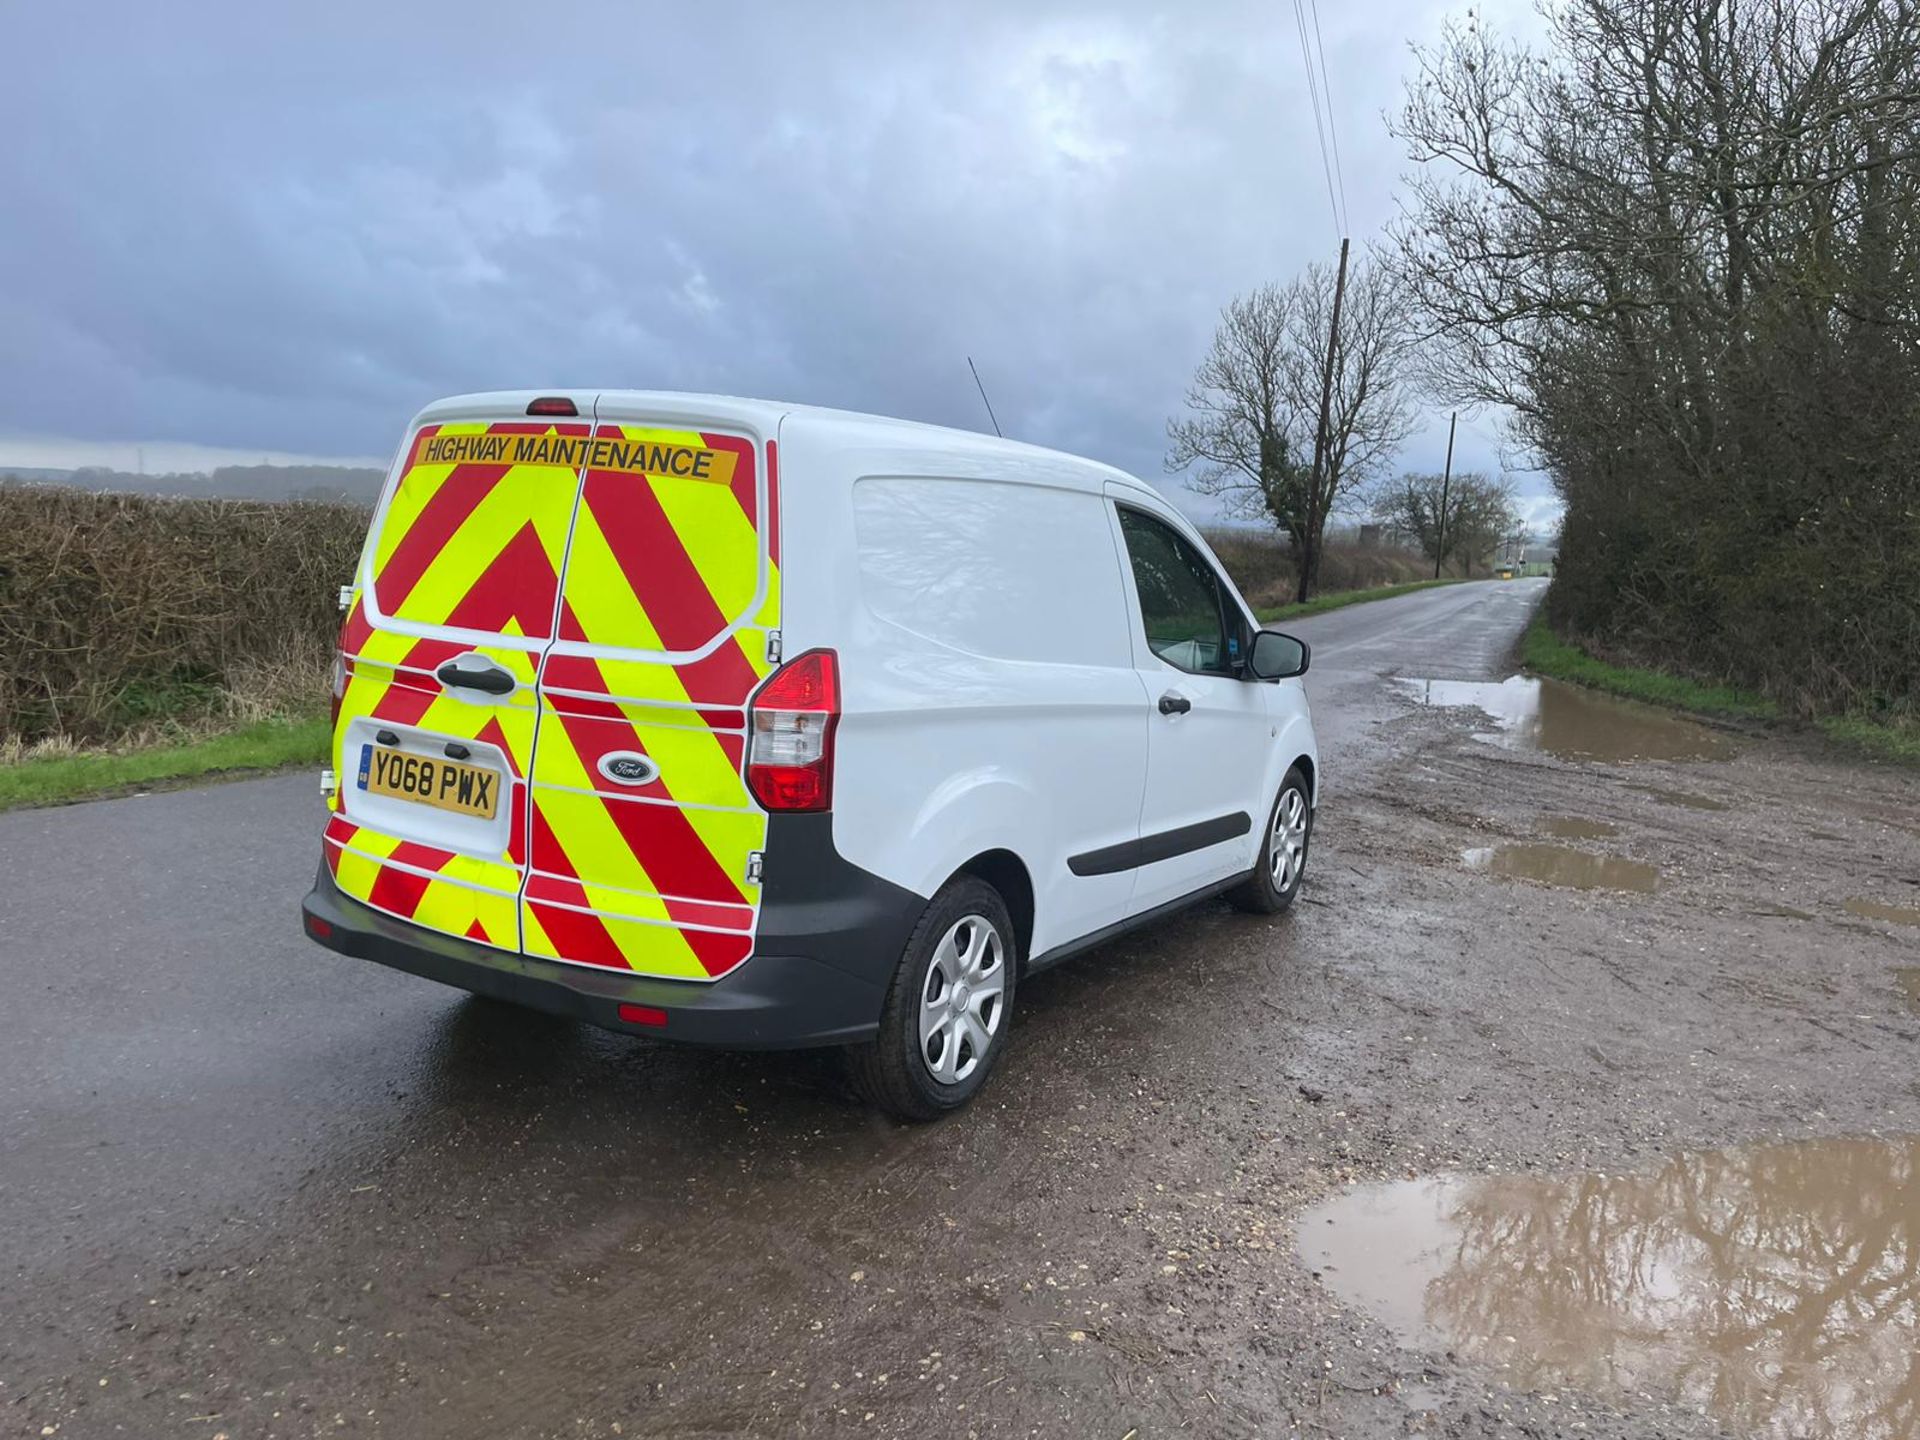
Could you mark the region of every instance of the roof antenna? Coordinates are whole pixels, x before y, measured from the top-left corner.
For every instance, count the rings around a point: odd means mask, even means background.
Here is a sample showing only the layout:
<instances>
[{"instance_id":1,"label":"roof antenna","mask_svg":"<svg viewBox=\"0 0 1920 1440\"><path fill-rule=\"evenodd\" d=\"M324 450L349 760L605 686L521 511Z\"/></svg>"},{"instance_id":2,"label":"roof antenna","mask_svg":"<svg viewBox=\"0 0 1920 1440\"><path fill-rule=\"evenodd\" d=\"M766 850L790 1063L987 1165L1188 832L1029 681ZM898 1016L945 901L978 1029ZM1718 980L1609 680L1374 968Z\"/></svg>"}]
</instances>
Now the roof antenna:
<instances>
[{"instance_id":1,"label":"roof antenna","mask_svg":"<svg viewBox=\"0 0 1920 1440\"><path fill-rule=\"evenodd\" d=\"M976 368L969 354L967 360L983 402L986 408L997 437L1004 438Z\"/></svg>"}]
</instances>

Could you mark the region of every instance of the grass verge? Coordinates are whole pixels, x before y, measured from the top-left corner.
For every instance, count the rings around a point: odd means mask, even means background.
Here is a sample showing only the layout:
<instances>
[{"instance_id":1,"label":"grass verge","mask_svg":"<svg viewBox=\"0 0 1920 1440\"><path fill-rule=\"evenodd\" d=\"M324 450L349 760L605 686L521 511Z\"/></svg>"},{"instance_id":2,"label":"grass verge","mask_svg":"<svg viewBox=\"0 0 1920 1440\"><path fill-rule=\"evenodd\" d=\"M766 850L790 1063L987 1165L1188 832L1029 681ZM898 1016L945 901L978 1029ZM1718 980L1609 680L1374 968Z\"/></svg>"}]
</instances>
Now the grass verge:
<instances>
[{"instance_id":1,"label":"grass verge","mask_svg":"<svg viewBox=\"0 0 1920 1440\"><path fill-rule=\"evenodd\" d=\"M86 752L27 758L0 766L0 810L29 806L56 804L158 783L180 781L228 772L261 771L302 764L323 765L331 736L327 719L265 719L229 732L175 743L164 743L118 752Z\"/></svg>"},{"instance_id":2,"label":"grass verge","mask_svg":"<svg viewBox=\"0 0 1920 1440\"><path fill-rule=\"evenodd\" d=\"M1829 739L1846 748L1880 759L1920 768L1920 723L1892 725L1857 716L1844 715L1820 719L1818 726Z\"/></svg>"},{"instance_id":3,"label":"grass verge","mask_svg":"<svg viewBox=\"0 0 1920 1440\"><path fill-rule=\"evenodd\" d=\"M1553 633L1541 611L1534 618L1524 638L1522 657L1526 668L1535 673L1651 703L1721 718L1773 722L1784 718L1778 705L1762 696L1732 687L1708 685L1659 671L1610 663L1596 658ZM1868 757L1906 765L1920 766L1920 725L1890 723L1860 715L1823 716L1815 724L1826 737L1842 747Z\"/></svg>"},{"instance_id":4,"label":"grass verge","mask_svg":"<svg viewBox=\"0 0 1920 1440\"><path fill-rule=\"evenodd\" d=\"M1707 715L1750 720L1779 720L1779 706L1762 696L1730 687L1707 685L1678 676L1642 668L1618 665L1595 658L1552 632L1542 611L1537 611L1524 638L1522 657L1526 668L1538 674L1632 698Z\"/></svg>"},{"instance_id":5,"label":"grass verge","mask_svg":"<svg viewBox=\"0 0 1920 1440\"><path fill-rule=\"evenodd\" d=\"M1257 609L1254 614L1262 623L1314 615L1356 604L1391 598L1395 596L1435 587L1464 583L1460 578L1446 578L1435 580L1423 580L1374 588L1327 593L1316 596L1303 603Z\"/></svg>"}]
</instances>

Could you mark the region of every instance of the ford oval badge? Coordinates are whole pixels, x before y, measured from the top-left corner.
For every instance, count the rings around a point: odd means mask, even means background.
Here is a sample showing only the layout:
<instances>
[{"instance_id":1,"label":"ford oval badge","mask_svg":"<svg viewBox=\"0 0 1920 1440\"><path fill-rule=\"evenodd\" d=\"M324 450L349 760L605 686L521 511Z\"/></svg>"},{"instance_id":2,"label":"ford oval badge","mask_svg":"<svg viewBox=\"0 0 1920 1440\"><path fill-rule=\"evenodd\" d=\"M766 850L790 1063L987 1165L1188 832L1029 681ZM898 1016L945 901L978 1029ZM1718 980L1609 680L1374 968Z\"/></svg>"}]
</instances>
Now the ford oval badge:
<instances>
[{"instance_id":1,"label":"ford oval badge","mask_svg":"<svg viewBox=\"0 0 1920 1440\"><path fill-rule=\"evenodd\" d=\"M622 751L608 753L600 758L597 767L602 775L615 783L628 786L644 786L658 779L660 773L659 768L651 759L636 752Z\"/></svg>"}]
</instances>

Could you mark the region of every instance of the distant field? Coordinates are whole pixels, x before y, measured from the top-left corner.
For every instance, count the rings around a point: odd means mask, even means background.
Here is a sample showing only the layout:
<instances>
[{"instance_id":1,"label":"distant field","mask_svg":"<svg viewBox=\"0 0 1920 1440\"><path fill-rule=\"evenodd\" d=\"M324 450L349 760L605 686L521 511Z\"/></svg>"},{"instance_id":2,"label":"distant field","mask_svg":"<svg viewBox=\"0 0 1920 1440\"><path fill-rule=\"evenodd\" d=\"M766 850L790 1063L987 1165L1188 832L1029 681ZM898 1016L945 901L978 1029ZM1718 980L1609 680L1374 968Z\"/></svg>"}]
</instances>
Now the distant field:
<instances>
[{"instance_id":1,"label":"distant field","mask_svg":"<svg viewBox=\"0 0 1920 1440\"><path fill-rule=\"evenodd\" d=\"M1297 571L1290 546L1281 533L1268 529L1218 527L1203 531L1208 543L1248 602L1259 610L1289 604L1297 592ZM1329 540L1322 555L1316 597L1401 586L1434 579L1432 560L1413 550L1393 545L1362 545L1352 539L1337 536ZM1464 578L1450 565L1444 578Z\"/></svg>"},{"instance_id":2,"label":"distant field","mask_svg":"<svg viewBox=\"0 0 1920 1440\"><path fill-rule=\"evenodd\" d=\"M1405 583L1329 593L1324 592L1306 602L1256 609L1256 617L1264 623L1318 614L1356 604L1391 598L1400 595L1437 587L1465 583L1460 577L1435 580L1430 578Z\"/></svg>"}]
</instances>

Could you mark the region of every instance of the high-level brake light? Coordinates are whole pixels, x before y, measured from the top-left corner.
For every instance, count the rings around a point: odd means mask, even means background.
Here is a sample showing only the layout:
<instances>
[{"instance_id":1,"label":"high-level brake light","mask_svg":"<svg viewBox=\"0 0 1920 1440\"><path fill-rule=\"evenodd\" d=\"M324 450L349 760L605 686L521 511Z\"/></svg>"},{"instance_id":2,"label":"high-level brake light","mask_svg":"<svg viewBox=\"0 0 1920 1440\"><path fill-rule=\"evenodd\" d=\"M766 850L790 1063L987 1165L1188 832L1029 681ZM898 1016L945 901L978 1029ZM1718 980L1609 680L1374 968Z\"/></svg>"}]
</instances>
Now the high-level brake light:
<instances>
[{"instance_id":1,"label":"high-level brake light","mask_svg":"<svg viewBox=\"0 0 1920 1440\"><path fill-rule=\"evenodd\" d=\"M832 801L833 737L840 711L836 656L832 650L821 649L805 652L774 673L750 702L747 780L756 798L768 811L813 812L829 810Z\"/></svg>"},{"instance_id":2,"label":"high-level brake light","mask_svg":"<svg viewBox=\"0 0 1920 1440\"><path fill-rule=\"evenodd\" d=\"M531 416L558 416L573 417L578 415L577 407L573 399L563 396L547 396L534 399L528 404L526 413Z\"/></svg>"}]
</instances>

